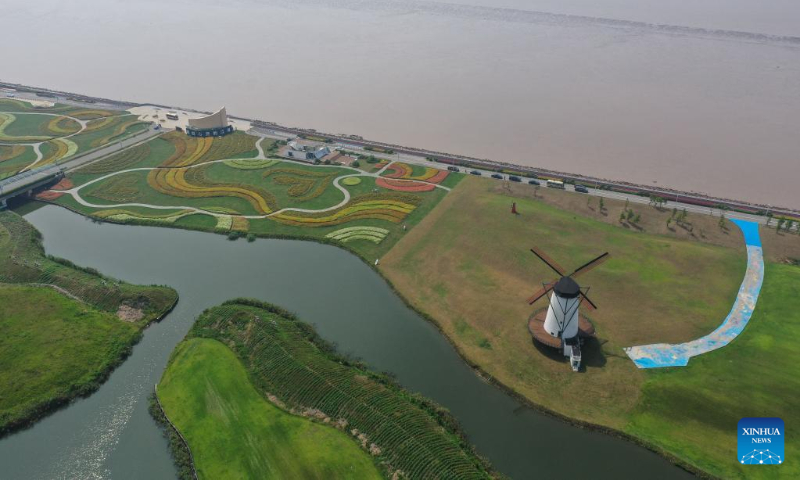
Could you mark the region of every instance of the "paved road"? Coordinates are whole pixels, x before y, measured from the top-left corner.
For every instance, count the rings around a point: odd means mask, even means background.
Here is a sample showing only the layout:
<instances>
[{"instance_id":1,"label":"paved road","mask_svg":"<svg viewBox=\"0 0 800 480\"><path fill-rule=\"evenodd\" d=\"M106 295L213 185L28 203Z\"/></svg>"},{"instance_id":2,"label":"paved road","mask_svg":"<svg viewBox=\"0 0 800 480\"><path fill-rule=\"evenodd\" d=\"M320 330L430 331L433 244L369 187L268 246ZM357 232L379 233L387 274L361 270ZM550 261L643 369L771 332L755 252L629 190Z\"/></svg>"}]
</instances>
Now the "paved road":
<instances>
[{"instance_id":1,"label":"paved road","mask_svg":"<svg viewBox=\"0 0 800 480\"><path fill-rule=\"evenodd\" d=\"M718 217L722 214L727 218L733 218L755 222L761 224L766 224L767 217L755 215L677 202L668 200L664 207L668 209L676 208L680 210L686 209L686 212L710 215ZM379 154L365 150L361 147L353 144L337 143L334 146L366 155L373 154L382 158L413 164L441 169L445 169L446 165L427 160L423 157L402 153L396 153L391 155ZM649 198L637 195L592 188L587 183L588 195L620 200L627 200L632 204L640 204L649 205ZM468 168L458 167L461 172L466 173L474 171L479 172L481 176L491 178L491 175L500 175L504 181L509 179L509 175L489 170L477 168ZM565 190L574 192L574 186L567 184ZM542 187L546 188L546 182L541 180ZM522 178L522 182L527 182L529 178Z\"/></svg>"}]
</instances>

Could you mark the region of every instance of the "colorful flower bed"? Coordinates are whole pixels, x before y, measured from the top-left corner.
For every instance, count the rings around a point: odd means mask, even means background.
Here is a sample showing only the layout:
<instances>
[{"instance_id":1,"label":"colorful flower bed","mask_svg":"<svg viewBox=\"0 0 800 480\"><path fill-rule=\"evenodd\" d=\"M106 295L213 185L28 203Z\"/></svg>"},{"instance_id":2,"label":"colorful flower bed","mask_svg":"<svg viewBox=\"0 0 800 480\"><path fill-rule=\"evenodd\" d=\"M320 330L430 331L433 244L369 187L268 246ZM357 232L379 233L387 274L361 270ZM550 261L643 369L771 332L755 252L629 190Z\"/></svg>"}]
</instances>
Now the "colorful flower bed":
<instances>
[{"instance_id":1,"label":"colorful flower bed","mask_svg":"<svg viewBox=\"0 0 800 480\"><path fill-rule=\"evenodd\" d=\"M325 237L331 239L338 240L344 243L354 240L366 240L378 244L389 234L389 230L377 227L361 226L357 226L355 227L349 227L337 230L326 235Z\"/></svg>"},{"instance_id":2,"label":"colorful flower bed","mask_svg":"<svg viewBox=\"0 0 800 480\"><path fill-rule=\"evenodd\" d=\"M67 138L50 140L44 144L47 145L48 151L39 162L36 163L35 167L37 167L53 163L56 163L73 155L78 151L78 144Z\"/></svg>"},{"instance_id":3,"label":"colorful flower bed","mask_svg":"<svg viewBox=\"0 0 800 480\"><path fill-rule=\"evenodd\" d=\"M75 120L65 116L61 116L57 117L53 117L46 125L45 129L42 133L46 134L65 135L73 134L79 131L81 127Z\"/></svg>"},{"instance_id":4,"label":"colorful flower bed","mask_svg":"<svg viewBox=\"0 0 800 480\"><path fill-rule=\"evenodd\" d=\"M389 166L383 176L388 178L399 179L417 180L437 184L441 182L448 176L449 172L445 170L441 170L429 167L425 167L425 172L419 175L413 175L413 166L400 162L396 162Z\"/></svg>"},{"instance_id":5,"label":"colorful flower bed","mask_svg":"<svg viewBox=\"0 0 800 480\"><path fill-rule=\"evenodd\" d=\"M230 230L232 226L233 222L233 218L229 214L224 216L220 216L216 217L217 221L215 228L217 231L226 232Z\"/></svg>"},{"instance_id":6,"label":"colorful flower bed","mask_svg":"<svg viewBox=\"0 0 800 480\"><path fill-rule=\"evenodd\" d=\"M95 119L87 122L86 127L82 132L90 132L102 129L110 125L115 122L115 117L109 116Z\"/></svg>"},{"instance_id":7,"label":"colorful flower bed","mask_svg":"<svg viewBox=\"0 0 800 480\"><path fill-rule=\"evenodd\" d=\"M400 223L414 210L421 201L419 197L410 195L392 194L369 194L356 197L347 205L332 211L315 213L295 212L285 212L269 217L277 221L288 225L316 227L321 226L331 226L362 219L383 220L393 223Z\"/></svg>"},{"instance_id":8,"label":"colorful flower bed","mask_svg":"<svg viewBox=\"0 0 800 480\"><path fill-rule=\"evenodd\" d=\"M388 179L380 177L376 179L376 185L391 190L405 192L425 192L434 190L436 186L430 183L424 183L412 181L393 179Z\"/></svg>"},{"instance_id":9,"label":"colorful flower bed","mask_svg":"<svg viewBox=\"0 0 800 480\"><path fill-rule=\"evenodd\" d=\"M157 214L155 213L146 215L122 209L109 209L97 211L90 215L96 218L119 222L136 221L142 222L170 224L185 216L193 214L191 210L185 210L174 213Z\"/></svg>"},{"instance_id":10,"label":"colorful flower bed","mask_svg":"<svg viewBox=\"0 0 800 480\"><path fill-rule=\"evenodd\" d=\"M147 123L145 122L139 121L137 117L130 115L122 116L113 117L113 121L111 124L116 125L113 131L102 137L93 140L90 145L94 148L102 146L107 144L126 132L131 126Z\"/></svg>"},{"instance_id":11,"label":"colorful flower bed","mask_svg":"<svg viewBox=\"0 0 800 480\"><path fill-rule=\"evenodd\" d=\"M357 185L361 183L361 178L359 177L349 177L342 179L341 182L344 185L349 186L353 186Z\"/></svg>"},{"instance_id":12,"label":"colorful flower bed","mask_svg":"<svg viewBox=\"0 0 800 480\"><path fill-rule=\"evenodd\" d=\"M275 197L266 190L253 186L243 187L236 185L212 182L205 177L206 165L194 168L187 168L155 169L150 171L147 178L148 184L154 189L164 194L174 196L186 198L204 198L225 196L240 198L251 204L256 211L262 214L270 214L276 207Z\"/></svg>"},{"instance_id":13,"label":"colorful flower bed","mask_svg":"<svg viewBox=\"0 0 800 480\"><path fill-rule=\"evenodd\" d=\"M307 201L318 197L323 194L337 176L337 172L325 171L313 171L288 168L276 168L268 171L263 174L263 178L272 177L274 183L278 185L289 186L287 193L291 197L300 202Z\"/></svg>"},{"instance_id":14,"label":"colorful flower bed","mask_svg":"<svg viewBox=\"0 0 800 480\"><path fill-rule=\"evenodd\" d=\"M142 194L138 185L138 174L131 172L114 176L103 182L89 193L90 196L111 202L130 203L142 200Z\"/></svg>"},{"instance_id":15,"label":"colorful flower bed","mask_svg":"<svg viewBox=\"0 0 800 480\"><path fill-rule=\"evenodd\" d=\"M245 170L251 170L262 169L270 167L280 163L280 160L262 159L233 159L231 160L225 160L223 164L230 167Z\"/></svg>"},{"instance_id":16,"label":"colorful flower bed","mask_svg":"<svg viewBox=\"0 0 800 480\"><path fill-rule=\"evenodd\" d=\"M51 188L51 190L55 190L60 191L72 189L74 186L74 182L70 179L65 177L61 179L58 183Z\"/></svg>"}]
</instances>

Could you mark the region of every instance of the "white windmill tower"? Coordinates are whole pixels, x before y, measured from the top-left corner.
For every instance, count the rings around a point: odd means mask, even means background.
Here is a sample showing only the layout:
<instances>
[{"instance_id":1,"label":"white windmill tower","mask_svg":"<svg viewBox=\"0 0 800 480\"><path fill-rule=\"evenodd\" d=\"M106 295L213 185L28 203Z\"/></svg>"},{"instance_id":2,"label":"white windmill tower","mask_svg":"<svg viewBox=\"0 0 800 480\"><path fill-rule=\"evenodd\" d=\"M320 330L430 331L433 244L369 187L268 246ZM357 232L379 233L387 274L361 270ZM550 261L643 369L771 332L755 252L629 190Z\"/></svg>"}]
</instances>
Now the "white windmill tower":
<instances>
[{"instance_id":1,"label":"white windmill tower","mask_svg":"<svg viewBox=\"0 0 800 480\"><path fill-rule=\"evenodd\" d=\"M588 288L581 288L574 278L589 271L607 260L611 256L607 252L586 263L569 274L565 274L566 270L541 251L535 247L530 250L561 277L560 278L544 284L542 288L528 299L528 303L532 304L552 291L548 308L534 313L530 318L528 324L529 330L536 341L547 346L561 350L564 355L569 357L573 371L579 371L581 360L581 352L580 347L584 338L594 336L595 330L586 317L580 314L579 308L585 299L587 308L596 309L597 307L587 296Z\"/></svg>"}]
</instances>

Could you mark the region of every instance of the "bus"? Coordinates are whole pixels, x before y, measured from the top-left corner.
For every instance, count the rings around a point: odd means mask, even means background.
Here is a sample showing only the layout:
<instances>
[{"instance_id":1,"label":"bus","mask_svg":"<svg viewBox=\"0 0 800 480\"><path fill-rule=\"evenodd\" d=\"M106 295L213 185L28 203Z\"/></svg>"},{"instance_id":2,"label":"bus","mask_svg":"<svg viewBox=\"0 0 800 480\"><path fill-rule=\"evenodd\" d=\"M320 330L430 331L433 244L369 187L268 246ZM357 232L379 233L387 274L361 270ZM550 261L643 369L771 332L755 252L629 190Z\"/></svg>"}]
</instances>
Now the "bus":
<instances>
[{"instance_id":1,"label":"bus","mask_svg":"<svg viewBox=\"0 0 800 480\"><path fill-rule=\"evenodd\" d=\"M564 189L564 183L563 181L555 180L547 180L547 187L560 189Z\"/></svg>"},{"instance_id":2,"label":"bus","mask_svg":"<svg viewBox=\"0 0 800 480\"><path fill-rule=\"evenodd\" d=\"M169 112L166 114L166 118L169 120L177 120L179 119L177 114L174 112Z\"/></svg>"}]
</instances>

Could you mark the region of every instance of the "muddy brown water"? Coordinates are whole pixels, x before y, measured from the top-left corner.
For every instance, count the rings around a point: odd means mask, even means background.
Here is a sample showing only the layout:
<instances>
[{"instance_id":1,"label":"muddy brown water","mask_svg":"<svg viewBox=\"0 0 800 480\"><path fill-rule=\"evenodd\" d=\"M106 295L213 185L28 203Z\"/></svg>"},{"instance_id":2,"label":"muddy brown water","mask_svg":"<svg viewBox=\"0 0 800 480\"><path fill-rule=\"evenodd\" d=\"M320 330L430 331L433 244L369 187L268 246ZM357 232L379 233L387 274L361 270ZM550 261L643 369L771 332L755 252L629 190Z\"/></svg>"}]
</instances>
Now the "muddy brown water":
<instances>
[{"instance_id":1,"label":"muddy brown water","mask_svg":"<svg viewBox=\"0 0 800 480\"><path fill-rule=\"evenodd\" d=\"M112 98L213 110L225 105L232 114L335 133L348 133L388 142L709 194L800 209L797 114L800 104L800 3L795 0L458 0L241 0L227 1L85 0L81 2L8 0L3 3L0 27L7 38L22 39L4 52L0 79Z\"/></svg>"},{"instance_id":2,"label":"muddy brown water","mask_svg":"<svg viewBox=\"0 0 800 480\"><path fill-rule=\"evenodd\" d=\"M162 228L99 224L59 207L47 206L27 214L25 218L43 233L46 252L130 282L172 285L180 294L179 304L163 321L148 328L131 355L94 394L52 414L33 427L0 440L0 476L4 479L170 479L176 475L165 441L147 411L147 397L162 374L172 350L190 328L195 318L205 309L234 297L247 296L274 303L294 312L317 328L322 337L336 343L340 351L362 358L373 370L393 372L400 383L433 399L449 409L460 422L471 442L502 472L514 478L637 478L685 478L691 476L650 451L620 439L578 428L529 409L475 375L433 325L419 317L398 298L379 275L352 254L334 247L302 241L266 240L232 242L219 235Z\"/></svg>"}]
</instances>

